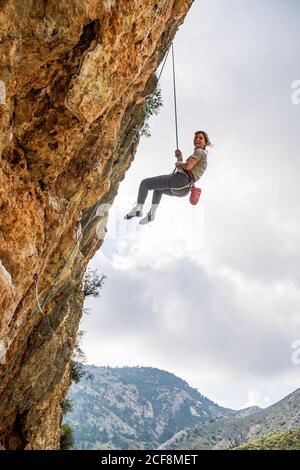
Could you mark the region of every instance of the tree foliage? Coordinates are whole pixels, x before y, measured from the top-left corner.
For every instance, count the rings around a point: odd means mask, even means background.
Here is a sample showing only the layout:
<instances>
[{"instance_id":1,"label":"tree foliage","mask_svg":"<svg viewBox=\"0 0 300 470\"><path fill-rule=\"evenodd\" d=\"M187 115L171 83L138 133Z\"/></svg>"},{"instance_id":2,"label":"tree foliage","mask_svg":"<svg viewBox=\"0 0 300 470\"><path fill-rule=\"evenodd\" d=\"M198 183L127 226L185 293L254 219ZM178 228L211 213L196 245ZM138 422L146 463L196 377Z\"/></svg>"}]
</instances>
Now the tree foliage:
<instances>
[{"instance_id":1,"label":"tree foliage","mask_svg":"<svg viewBox=\"0 0 300 470\"><path fill-rule=\"evenodd\" d=\"M73 407L72 401L67 398L62 402L61 406L62 412L62 416L64 416L72 410L72 405Z\"/></svg>"},{"instance_id":2,"label":"tree foliage","mask_svg":"<svg viewBox=\"0 0 300 470\"><path fill-rule=\"evenodd\" d=\"M73 431L71 427L67 424L63 424L61 428L60 446L60 450L69 450L73 447L74 443Z\"/></svg>"},{"instance_id":3,"label":"tree foliage","mask_svg":"<svg viewBox=\"0 0 300 470\"><path fill-rule=\"evenodd\" d=\"M97 270L98 269L91 270L93 269L88 269L85 274L83 281L83 293L85 297L91 296L95 297L99 297L100 293L101 288L102 289L104 282L106 278L108 277L103 274L100 276Z\"/></svg>"},{"instance_id":4,"label":"tree foliage","mask_svg":"<svg viewBox=\"0 0 300 470\"><path fill-rule=\"evenodd\" d=\"M153 93L145 99L145 115L144 122L141 128L140 132L140 136L151 137L150 128L148 122L149 118L154 115L158 114L161 106L163 105L161 93L161 90L158 86Z\"/></svg>"}]
</instances>

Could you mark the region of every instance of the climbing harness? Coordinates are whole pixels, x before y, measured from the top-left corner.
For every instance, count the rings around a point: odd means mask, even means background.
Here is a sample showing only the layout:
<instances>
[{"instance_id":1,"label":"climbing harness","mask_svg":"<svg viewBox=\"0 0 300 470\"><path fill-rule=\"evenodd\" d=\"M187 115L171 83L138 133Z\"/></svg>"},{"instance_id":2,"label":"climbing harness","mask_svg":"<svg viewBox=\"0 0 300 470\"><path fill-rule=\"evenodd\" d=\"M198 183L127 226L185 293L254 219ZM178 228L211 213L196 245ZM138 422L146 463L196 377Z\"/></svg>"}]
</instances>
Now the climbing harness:
<instances>
[{"instance_id":1,"label":"climbing harness","mask_svg":"<svg viewBox=\"0 0 300 470\"><path fill-rule=\"evenodd\" d=\"M189 180L189 183L181 187L170 187L171 192L175 195L177 195L177 192L179 192L183 190L184 189L188 189L188 191L181 194L179 195L186 195L188 194L191 187L191 181L192 183L191 177L188 173L187 170L184 170L184 173L188 176ZM176 172L176 167L173 173L180 173L182 172Z\"/></svg>"}]
</instances>

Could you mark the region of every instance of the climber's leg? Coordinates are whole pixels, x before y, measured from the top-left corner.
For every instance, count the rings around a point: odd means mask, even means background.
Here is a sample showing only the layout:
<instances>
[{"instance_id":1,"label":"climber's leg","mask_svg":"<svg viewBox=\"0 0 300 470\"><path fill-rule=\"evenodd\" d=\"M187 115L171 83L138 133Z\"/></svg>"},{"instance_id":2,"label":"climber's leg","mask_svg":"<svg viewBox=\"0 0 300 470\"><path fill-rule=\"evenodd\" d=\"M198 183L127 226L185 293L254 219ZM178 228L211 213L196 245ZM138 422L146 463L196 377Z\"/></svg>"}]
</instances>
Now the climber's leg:
<instances>
[{"instance_id":1,"label":"climber's leg","mask_svg":"<svg viewBox=\"0 0 300 470\"><path fill-rule=\"evenodd\" d=\"M140 220L139 224L144 225L151 221L153 221L155 218L156 211L161 200L162 195L164 194L172 196L174 195L169 188L164 190L154 190L153 193L151 208L147 215L142 219Z\"/></svg>"},{"instance_id":2,"label":"climber's leg","mask_svg":"<svg viewBox=\"0 0 300 470\"><path fill-rule=\"evenodd\" d=\"M170 180L172 175L162 175L154 177L148 178L147 178L141 181L138 194L137 202L143 205L147 197L149 189L150 190L161 190L168 189L170 184Z\"/></svg>"},{"instance_id":3,"label":"climber's leg","mask_svg":"<svg viewBox=\"0 0 300 470\"><path fill-rule=\"evenodd\" d=\"M163 190L159 190L157 189L153 191L152 201L152 205L158 205L160 203L162 195L165 194L173 195L171 191L169 189Z\"/></svg>"},{"instance_id":4,"label":"climber's leg","mask_svg":"<svg viewBox=\"0 0 300 470\"><path fill-rule=\"evenodd\" d=\"M140 225L144 225L155 219L155 215L163 193L168 192L166 193L171 194L169 187L172 176L172 175L164 175L156 177L146 179L141 182L139 190L138 201L145 201L149 190L154 189L153 193L151 209L143 219L139 223Z\"/></svg>"},{"instance_id":5,"label":"climber's leg","mask_svg":"<svg viewBox=\"0 0 300 470\"><path fill-rule=\"evenodd\" d=\"M150 221L154 220L155 214L157 207L161 200L162 194L165 194L173 196L174 195L169 188L180 188L188 184L189 180L188 176L184 173L176 172L178 173L172 173L168 175L162 175L145 179L141 181L138 194L137 203L129 213L125 217L125 219L129 219L136 216L141 217L142 213L142 209L148 194L148 190L154 190L153 194L151 211L147 215L145 218L140 221L140 224L144 224ZM178 195L182 195L179 192Z\"/></svg>"},{"instance_id":6,"label":"climber's leg","mask_svg":"<svg viewBox=\"0 0 300 470\"><path fill-rule=\"evenodd\" d=\"M129 213L125 215L124 219L130 219L136 216L141 218L142 213L142 209L147 196L149 190L161 190L169 188L169 183L171 175L161 175L155 177L147 178L141 181L139 188L137 202Z\"/></svg>"},{"instance_id":7,"label":"climber's leg","mask_svg":"<svg viewBox=\"0 0 300 470\"><path fill-rule=\"evenodd\" d=\"M154 185L158 187L158 184L167 184L167 188L156 188L153 192L152 205L150 210L144 218L140 220L139 224L144 225L154 220L155 218L156 211L161 200L163 194L174 196L175 194L169 188L178 188L179 190L177 195L180 196L188 194L189 190L189 186L181 192L179 188L189 185L189 177L184 173L180 173L178 172L167 175L167 181L162 179L154 181L146 182L147 185L153 187Z\"/></svg>"},{"instance_id":8,"label":"climber's leg","mask_svg":"<svg viewBox=\"0 0 300 470\"><path fill-rule=\"evenodd\" d=\"M138 204L144 204L149 190L168 190L172 187L173 188L179 188L188 184L189 182L189 177L184 173L176 172L178 173L172 173L168 175L162 175L154 177L144 179L140 184L137 200ZM159 194L158 192L157 196L160 200ZM170 192L165 193L170 195Z\"/></svg>"}]
</instances>

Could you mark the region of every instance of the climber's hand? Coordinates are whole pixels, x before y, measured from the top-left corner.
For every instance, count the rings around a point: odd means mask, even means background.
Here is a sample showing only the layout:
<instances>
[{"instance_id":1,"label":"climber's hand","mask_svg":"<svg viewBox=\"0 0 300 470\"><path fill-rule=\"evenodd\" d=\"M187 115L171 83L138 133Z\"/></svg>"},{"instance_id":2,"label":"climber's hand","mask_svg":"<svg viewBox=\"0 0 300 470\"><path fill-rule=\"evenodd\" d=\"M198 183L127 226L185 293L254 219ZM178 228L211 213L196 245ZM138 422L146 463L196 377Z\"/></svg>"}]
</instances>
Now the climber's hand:
<instances>
[{"instance_id":1,"label":"climber's hand","mask_svg":"<svg viewBox=\"0 0 300 470\"><path fill-rule=\"evenodd\" d=\"M175 157L176 157L178 161L182 161L183 159L182 153L181 150L177 149L175 151Z\"/></svg>"},{"instance_id":2,"label":"climber's hand","mask_svg":"<svg viewBox=\"0 0 300 470\"><path fill-rule=\"evenodd\" d=\"M178 161L178 163L177 161L175 165L177 168L182 167L183 167L184 163L183 165L183 162Z\"/></svg>"}]
</instances>

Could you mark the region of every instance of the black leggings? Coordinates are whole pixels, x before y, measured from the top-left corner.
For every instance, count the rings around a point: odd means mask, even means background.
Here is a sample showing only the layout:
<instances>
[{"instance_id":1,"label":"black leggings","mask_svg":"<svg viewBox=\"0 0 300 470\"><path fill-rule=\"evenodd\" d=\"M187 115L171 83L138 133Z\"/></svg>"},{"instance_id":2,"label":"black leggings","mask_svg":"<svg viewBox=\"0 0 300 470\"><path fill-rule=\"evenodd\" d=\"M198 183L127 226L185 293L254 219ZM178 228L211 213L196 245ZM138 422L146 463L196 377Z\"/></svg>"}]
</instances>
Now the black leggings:
<instances>
[{"instance_id":1,"label":"black leggings","mask_svg":"<svg viewBox=\"0 0 300 470\"><path fill-rule=\"evenodd\" d=\"M149 190L153 190L152 204L159 204L162 196L162 194L181 197L186 196L190 191L190 187L187 187L181 190L176 191L176 194L173 193L170 188L181 188L189 184L189 178L187 174L178 172L167 175L162 175L154 177L143 179L140 184L139 189L137 201L138 204L144 204Z\"/></svg>"}]
</instances>

